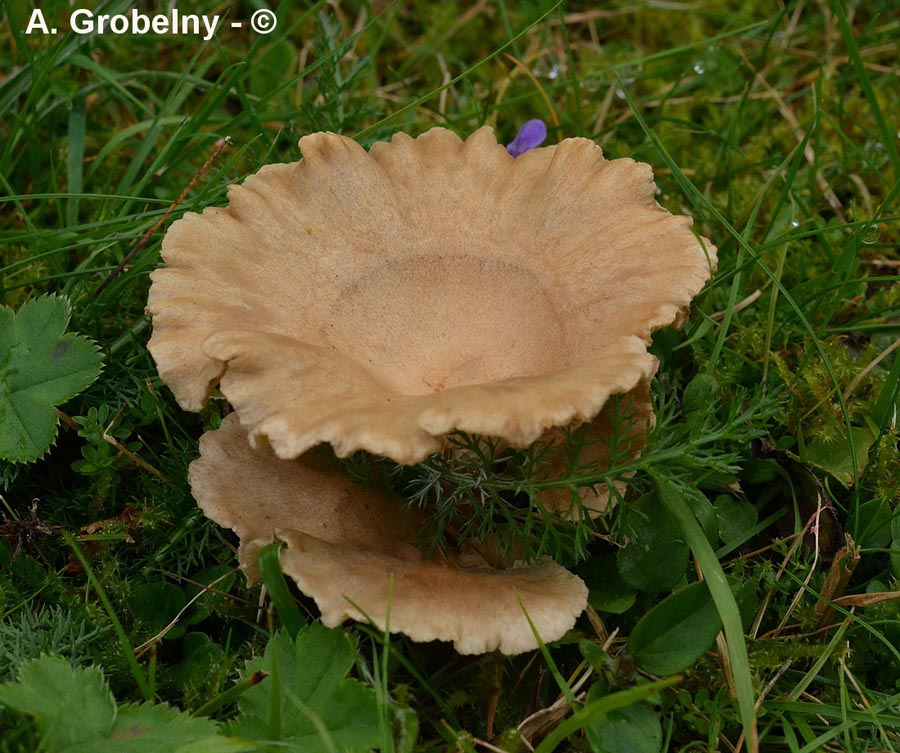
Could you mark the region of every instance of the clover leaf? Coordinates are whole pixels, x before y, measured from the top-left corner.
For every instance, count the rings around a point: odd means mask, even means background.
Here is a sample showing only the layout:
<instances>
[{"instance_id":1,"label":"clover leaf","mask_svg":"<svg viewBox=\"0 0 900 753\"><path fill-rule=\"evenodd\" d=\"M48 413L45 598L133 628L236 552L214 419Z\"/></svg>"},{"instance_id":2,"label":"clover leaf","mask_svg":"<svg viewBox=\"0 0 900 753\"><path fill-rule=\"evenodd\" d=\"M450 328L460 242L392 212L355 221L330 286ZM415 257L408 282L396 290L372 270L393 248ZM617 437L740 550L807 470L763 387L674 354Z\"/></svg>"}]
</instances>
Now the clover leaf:
<instances>
[{"instance_id":1,"label":"clover leaf","mask_svg":"<svg viewBox=\"0 0 900 753\"><path fill-rule=\"evenodd\" d=\"M0 307L0 458L13 462L32 462L48 451L56 437L58 420L55 407L76 395L95 380L102 368L102 358L95 344L86 337L65 332L70 316L69 304L65 298L57 296L44 296L25 303L17 313L6 307Z\"/></svg>"}]
</instances>

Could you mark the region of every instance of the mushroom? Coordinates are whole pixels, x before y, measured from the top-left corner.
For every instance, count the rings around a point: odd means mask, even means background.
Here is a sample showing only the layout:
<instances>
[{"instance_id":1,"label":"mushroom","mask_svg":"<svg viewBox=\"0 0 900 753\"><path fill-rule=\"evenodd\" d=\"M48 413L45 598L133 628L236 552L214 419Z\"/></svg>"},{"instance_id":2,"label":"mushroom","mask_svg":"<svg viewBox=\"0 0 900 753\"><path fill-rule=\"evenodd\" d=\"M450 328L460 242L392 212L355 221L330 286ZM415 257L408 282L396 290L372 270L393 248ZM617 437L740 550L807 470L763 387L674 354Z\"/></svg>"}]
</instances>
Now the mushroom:
<instances>
[{"instance_id":1,"label":"mushroom","mask_svg":"<svg viewBox=\"0 0 900 753\"><path fill-rule=\"evenodd\" d=\"M452 641L457 651L468 655L497 649L506 654L522 653L538 646L528 619L545 642L558 639L571 627L586 605L587 589L579 578L547 558L530 563L518 561L489 562L491 547L443 552L425 560L415 539L422 517L392 493L354 481L333 459L314 452L292 462L276 458L269 449L252 450L234 413L226 417L220 428L201 437L201 457L190 465L189 478L193 493L206 514L216 522L235 531L240 538L239 560L250 581L258 579L258 549L278 539L286 544L280 556L282 568L318 605L324 625L335 626L347 619L370 620L380 628L403 633L416 641Z\"/></svg>"},{"instance_id":2,"label":"mushroom","mask_svg":"<svg viewBox=\"0 0 900 753\"><path fill-rule=\"evenodd\" d=\"M441 449L452 430L496 437L525 448L550 429L595 419L612 395L629 393L650 378L657 362L645 349L654 330L680 321L715 265L715 248L690 232L691 219L672 215L657 205L650 166L627 159L606 160L595 143L578 137L512 157L485 126L463 141L449 131L435 128L415 139L401 133L367 151L350 139L326 132L301 138L301 162L266 166L229 192L230 206L187 215L169 228L161 251L167 266L153 273L148 305L155 327L149 346L160 373L184 409L200 410L216 383L234 407L253 444L269 444L280 458L295 458L319 443L330 443L339 457L364 449L410 465Z\"/></svg>"}]
</instances>

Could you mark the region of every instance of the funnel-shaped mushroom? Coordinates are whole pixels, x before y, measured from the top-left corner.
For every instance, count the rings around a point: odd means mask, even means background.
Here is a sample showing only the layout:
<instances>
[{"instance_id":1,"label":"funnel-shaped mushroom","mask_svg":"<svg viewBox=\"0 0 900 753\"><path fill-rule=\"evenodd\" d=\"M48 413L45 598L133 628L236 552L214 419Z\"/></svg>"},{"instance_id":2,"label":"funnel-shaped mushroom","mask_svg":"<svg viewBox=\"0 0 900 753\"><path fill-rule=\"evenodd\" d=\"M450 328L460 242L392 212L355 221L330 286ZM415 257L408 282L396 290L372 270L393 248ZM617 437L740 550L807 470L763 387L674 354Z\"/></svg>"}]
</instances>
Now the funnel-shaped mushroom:
<instances>
[{"instance_id":1,"label":"funnel-shaped mushroom","mask_svg":"<svg viewBox=\"0 0 900 753\"><path fill-rule=\"evenodd\" d=\"M241 539L239 559L250 580L257 579L257 550L276 539L286 542L280 564L302 591L317 601L323 623L332 627L347 619L370 620L383 629L389 617L389 628L417 641L450 640L461 654L481 653L495 649L510 655L537 647L526 613L545 642L558 639L570 628L586 605L587 589L579 578L546 558L528 565L520 562L489 563L474 550L438 554L426 560L415 543L421 517L391 493L358 483L340 470L334 460L311 455L292 461L279 460L268 450L250 448L234 413L226 418L220 429L207 433L201 440L201 457L190 466L190 488L206 514L218 523L235 530Z\"/></svg>"},{"instance_id":2,"label":"funnel-shaped mushroom","mask_svg":"<svg viewBox=\"0 0 900 753\"><path fill-rule=\"evenodd\" d=\"M415 140L401 133L367 151L346 137L319 133L301 139L301 162L270 165L229 191L230 206L187 215L168 230L162 251L167 267L153 273L148 309L155 319L150 348L162 376L184 408L198 411L217 381L254 442L264 437L281 458L294 458L318 443L330 442L340 457L362 449L411 464L442 448L445 434L455 430L503 438L515 447L527 446L549 428L594 419L611 395L628 392L652 373L655 363L645 347L653 330L677 322L710 275L715 249L692 234L689 218L671 215L657 204L650 166L628 159L606 160L598 146L580 137L511 157L487 127L463 141L447 130L433 129Z\"/></svg>"}]
</instances>

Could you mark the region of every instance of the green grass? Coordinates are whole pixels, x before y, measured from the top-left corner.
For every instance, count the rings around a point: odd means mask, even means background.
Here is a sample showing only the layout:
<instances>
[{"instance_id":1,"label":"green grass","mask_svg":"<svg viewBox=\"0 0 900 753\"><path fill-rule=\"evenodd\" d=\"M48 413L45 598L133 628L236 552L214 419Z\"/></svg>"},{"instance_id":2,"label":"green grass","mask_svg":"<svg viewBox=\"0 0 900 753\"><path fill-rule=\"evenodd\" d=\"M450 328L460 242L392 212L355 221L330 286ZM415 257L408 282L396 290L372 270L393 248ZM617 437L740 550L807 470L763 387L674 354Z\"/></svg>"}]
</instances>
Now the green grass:
<instances>
[{"instance_id":1,"label":"green grass","mask_svg":"<svg viewBox=\"0 0 900 753\"><path fill-rule=\"evenodd\" d=\"M301 134L334 129L369 145L398 131L416 134L440 124L463 135L488 122L506 142L529 117L548 122L551 142L574 135L592 138L611 157L631 157L653 164L663 207L694 216L696 229L719 248L719 272L695 301L684 329L656 333L655 429L643 457L602 468L572 464L560 480L539 476L542 448L512 453L472 437L456 437L469 452L402 471L367 455L350 459L348 469L433 505L423 542L438 548L464 523L463 536L499 535L502 543L556 558L581 573L591 589L592 609L569 638L528 656L471 658L353 624L357 678L376 689L382 751L517 750L517 727L538 711L572 695L576 702L529 742L540 750L641 750L635 734L656 750L900 751L900 601L844 609L840 596L896 590L900 569L900 459L898 445L900 294L900 126L894 114L900 93L900 20L891 2L761 3L410 3L277 4L278 29L269 36L224 26L208 44L189 37L76 36L64 30L69 3L50 0L41 9L61 27L58 36L25 35L26 5L6 0L0 34L0 304L15 308L44 293L63 294L73 306L71 330L93 338L104 352L104 371L88 390L61 406L65 418L51 453L31 465L0 463L0 665L8 681L21 661L45 651L102 667L119 704L152 699L228 720L250 682L238 678L246 660L262 654L283 612L294 631L308 618L291 608L277 568L267 564L272 600L235 574L234 538L202 517L185 476L202 431L218 424L225 404L215 399L200 415L183 413L159 378L145 346L151 328L143 307L165 227L186 212L225 204L225 189L267 163L298 160ZM641 618L703 573L724 626L724 638L671 678L650 677L636 663L627 639ZM628 477L628 491L615 511L590 524L554 520L527 499L551 487L571 489ZM656 494L680 526L649 541L654 555L692 564L666 584L638 557L625 569L619 547L637 535ZM39 725L10 711L0 711L0 751L34 751ZM832 591L828 567L846 533L861 550L844 590ZM244 19L266 3L201 0L190 10ZM461 516L458 502L477 496L490 501L477 516ZM823 625L815 604L838 601L835 618ZM818 509L819 548L803 528ZM120 13L128 1L84 4ZM294 592L311 619L315 604ZM121 274L110 277L142 239Z\"/></svg>"}]
</instances>

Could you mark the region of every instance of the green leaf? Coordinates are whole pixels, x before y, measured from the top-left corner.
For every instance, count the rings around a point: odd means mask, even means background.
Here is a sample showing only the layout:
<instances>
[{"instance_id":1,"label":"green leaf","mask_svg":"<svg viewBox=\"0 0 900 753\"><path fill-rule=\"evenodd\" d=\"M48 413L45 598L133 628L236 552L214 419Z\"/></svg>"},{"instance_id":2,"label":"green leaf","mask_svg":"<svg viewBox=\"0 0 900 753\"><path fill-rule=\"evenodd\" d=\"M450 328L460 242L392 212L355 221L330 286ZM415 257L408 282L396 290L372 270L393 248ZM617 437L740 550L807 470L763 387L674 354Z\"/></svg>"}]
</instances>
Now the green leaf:
<instances>
[{"instance_id":1,"label":"green leaf","mask_svg":"<svg viewBox=\"0 0 900 753\"><path fill-rule=\"evenodd\" d=\"M0 704L18 712L34 717L41 737L47 750L54 751L107 736L112 729L116 718L115 701L100 671L94 668L73 668L66 659L45 655L37 659L24 662L20 668L18 681L0 685Z\"/></svg>"},{"instance_id":2,"label":"green leaf","mask_svg":"<svg viewBox=\"0 0 900 753\"><path fill-rule=\"evenodd\" d=\"M164 704L146 703L127 705L120 708L109 736L65 748L63 753L171 753L180 747L206 740L215 736L216 724L206 718L194 718L185 713Z\"/></svg>"},{"instance_id":3,"label":"green leaf","mask_svg":"<svg viewBox=\"0 0 900 753\"><path fill-rule=\"evenodd\" d=\"M224 653L221 647L210 639L206 633L196 632L190 632L185 634L181 642L182 660L168 669L173 682L185 689L192 686L196 688L204 687L224 659Z\"/></svg>"},{"instance_id":4,"label":"green leaf","mask_svg":"<svg viewBox=\"0 0 900 753\"><path fill-rule=\"evenodd\" d=\"M160 632L172 621L184 606L187 600L183 590L174 584L164 581L158 581L134 586L128 600L128 605L134 621L145 634L154 635ZM182 638L185 629L181 624L167 634L168 639Z\"/></svg>"},{"instance_id":5,"label":"green leaf","mask_svg":"<svg viewBox=\"0 0 900 753\"><path fill-rule=\"evenodd\" d=\"M283 544L279 542L274 542L262 548L259 554L258 561L261 576L264 584L288 634L291 638L295 638L306 621L299 609L295 600L291 593L281 568L279 554Z\"/></svg>"},{"instance_id":6,"label":"green leaf","mask_svg":"<svg viewBox=\"0 0 900 753\"><path fill-rule=\"evenodd\" d=\"M674 480L655 475L654 482L661 501L677 520L704 574L723 626L736 690L737 701L745 736L752 741L756 735L756 715L751 671L740 610L731 588L717 557L685 498L698 492L688 487L678 485Z\"/></svg>"},{"instance_id":7,"label":"green leaf","mask_svg":"<svg viewBox=\"0 0 900 753\"><path fill-rule=\"evenodd\" d=\"M622 614L632 607L636 599L636 590L624 582L617 569L615 553L609 550L598 553L579 565L577 571L589 588L589 603L596 611L617 614Z\"/></svg>"},{"instance_id":8,"label":"green leaf","mask_svg":"<svg viewBox=\"0 0 900 753\"><path fill-rule=\"evenodd\" d=\"M718 529L722 542L726 544L739 540L743 541L746 537L748 532L755 527L758 517L756 508L747 501L728 495L719 495L713 504L718 522Z\"/></svg>"},{"instance_id":9,"label":"green leaf","mask_svg":"<svg viewBox=\"0 0 900 753\"><path fill-rule=\"evenodd\" d=\"M228 594L233 586L237 579L238 570L230 565L216 565L205 569L193 575L189 584L184 587L185 596L188 601L196 597L186 616L186 623L192 625L202 621L225 605L229 600ZM201 596L197 597L199 591L205 591Z\"/></svg>"},{"instance_id":10,"label":"green leaf","mask_svg":"<svg viewBox=\"0 0 900 753\"><path fill-rule=\"evenodd\" d=\"M786 472L775 459L769 458L762 459L749 459L744 463L743 472L743 480L748 483L755 484L762 484L771 482L779 478L789 478Z\"/></svg>"},{"instance_id":11,"label":"green leaf","mask_svg":"<svg viewBox=\"0 0 900 753\"><path fill-rule=\"evenodd\" d=\"M648 593L657 593L668 591L678 583L684 575L689 560L689 549L678 523L660 502L655 494L648 494L624 510L623 529L630 540L627 546L618 551L617 560L620 575L627 584Z\"/></svg>"},{"instance_id":12,"label":"green leaf","mask_svg":"<svg viewBox=\"0 0 900 753\"><path fill-rule=\"evenodd\" d=\"M718 632L722 629L722 623L706 583L695 582L676 592L657 605L638 622L629 638L629 647L634 655L635 662L642 670L658 675L670 675L688 667L712 645Z\"/></svg>"},{"instance_id":13,"label":"green leaf","mask_svg":"<svg viewBox=\"0 0 900 753\"><path fill-rule=\"evenodd\" d=\"M395 753L412 753L415 749L419 734L419 721L416 712L410 708L405 706L397 706L394 711L394 729L396 741Z\"/></svg>"},{"instance_id":14,"label":"green leaf","mask_svg":"<svg viewBox=\"0 0 900 753\"><path fill-rule=\"evenodd\" d=\"M0 458L13 462L31 462L45 454L55 439L58 421L55 407L74 396L93 382L100 373L102 359L94 343L85 337L64 333L70 317L69 305L63 297L45 296L25 303L16 314L10 308L0 307Z\"/></svg>"},{"instance_id":15,"label":"green leaf","mask_svg":"<svg viewBox=\"0 0 900 753\"><path fill-rule=\"evenodd\" d=\"M846 488L852 486L856 479L864 470L868 460L868 452L877 437L868 427L851 427L852 444L847 435L836 441L826 441L817 439L807 445L801 459L808 464L826 471ZM855 454L851 449L851 444Z\"/></svg>"},{"instance_id":16,"label":"green leaf","mask_svg":"<svg viewBox=\"0 0 900 753\"><path fill-rule=\"evenodd\" d=\"M551 753L569 736L615 710L635 704L643 700L665 688L670 687L681 680L679 676L651 683L647 683L592 700L554 728L535 749L535 753Z\"/></svg>"},{"instance_id":17,"label":"green leaf","mask_svg":"<svg viewBox=\"0 0 900 753\"><path fill-rule=\"evenodd\" d=\"M99 668L73 668L65 659L48 655L23 663L17 682L0 685L0 705L34 717L45 750L62 753L199 753L207 749L211 753L235 753L252 748L247 743L223 738L231 746L191 747L196 743L216 739L216 724L208 719L196 718L163 704L126 705L117 710L115 702Z\"/></svg>"},{"instance_id":18,"label":"green leaf","mask_svg":"<svg viewBox=\"0 0 900 753\"><path fill-rule=\"evenodd\" d=\"M892 539L890 546L890 553L891 569L895 578L900 578L900 539Z\"/></svg>"},{"instance_id":19,"label":"green leaf","mask_svg":"<svg viewBox=\"0 0 900 753\"><path fill-rule=\"evenodd\" d=\"M595 643L582 638L579 642L579 648L586 661L602 676L609 662L609 657L603 649Z\"/></svg>"},{"instance_id":20,"label":"green leaf","mask_svg":"<svg viewBox=\"0 0 900 753\"><path fill-rule=\"evenodd\" d=\"M657 714L645 702L639 702L632 705L609 711L603 716L585 727L588 742L594 753L659 753L662 745L662 728ZM607 695L601 685L594 685L587 695L587 704Z\"/></svg>"},{"instance_id":21,"label":"green leaf","mask_svg":"<svg viewBox=\"0 0 900 753\"><path fill-rule=\"evenodd\" d=\"M896 519L896 514L889 499L876 499L867 500L858 506L858 522L853 536L859 546L866 548L880 549L889 547L892 536L892 520Z\"/></svg>"},{"instance_id":22,"label":"green leaf","mask_svg":"<svg viewBox=\"0 0 900 753\"><path fill-rule=\"evenodd\" d=\"M293 642L286 632L279 632L269 642L264 657L247 663L243 676L262 670L270 674L266 681L247 690L239 701L240 714L228 727L228 734L260 741L280 741L272 750L302 753L328 753L335 749L339 751L367 751L380 743L378 711L375 693L360 682L345 678L355 660L354 646L343 631L312 623L301 629Z\"/></svg>"},{"instance_id":23,"label":"green leaf","mask_svg":"<svg viewBox=\"0 0 900 753\"><path fill-rule=\"evenodd\" d=\"M686 415L686 422L692 431L702 431L705 420L714 413L720 390L717 380L709 374L700 373L694 377L685 389L682 404L683 409Z\"/></svg>"},{"instance_id":24,"label":"green leaf","mask_svg":"<svg viewBox=\"0 0 900 753\"><path fill-rule=\"evenodd\" d=\"M248 88L251 94L262 99L268 97L283 84L297 64L295 48L285 38L281 38L274 42L264 46L253 62L250 72Z\"/></svg>"},{"instance_id":25,"label":"green leaf","mask_svg":"<svg viewBox=\"0 0 900 753\"><path fill-rule=\"evenodd\" d=\"M685 500L698 520L710 544L713 545L719 540L719 521L715 507L712 505L704 494L700 493L692 496ZM711 487L705 485L707 489Z\"/></svg>"},{"instance_id":26,"label":"green leaf","mask_svg":"<svg viewBox=\"0 0 900 753\"><path fill-rule=\"evenodd\" d=\"M221 735L217 735L181 745L174 749L172 753L247 753L260 750L259 745L254 742Z\"/></svg>"}]
</instances>

